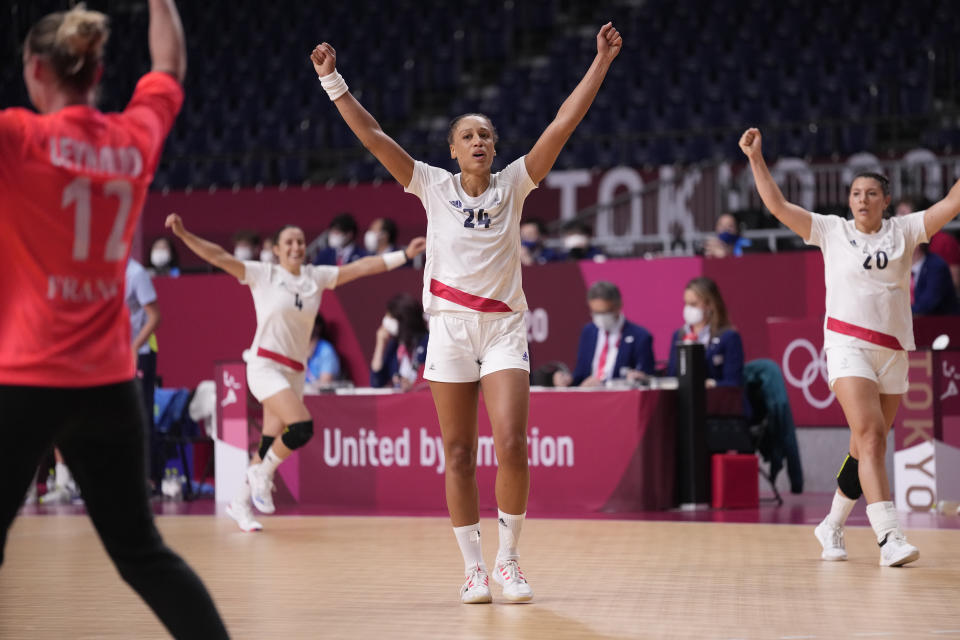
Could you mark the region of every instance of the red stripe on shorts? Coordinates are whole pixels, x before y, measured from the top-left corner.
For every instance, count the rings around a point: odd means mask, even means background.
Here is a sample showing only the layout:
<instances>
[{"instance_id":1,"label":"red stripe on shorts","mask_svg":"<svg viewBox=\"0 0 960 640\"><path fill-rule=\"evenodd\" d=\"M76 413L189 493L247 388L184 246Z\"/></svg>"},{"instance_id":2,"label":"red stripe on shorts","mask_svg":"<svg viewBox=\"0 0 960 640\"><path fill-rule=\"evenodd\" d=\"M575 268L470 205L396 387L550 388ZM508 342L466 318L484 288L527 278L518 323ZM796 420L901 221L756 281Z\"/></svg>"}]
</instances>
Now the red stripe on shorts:
<instances>
[{"instance_id":1,"label":"red stripe on shorts","mask_svg":"<svg viewBox=\"0 0 960 640\"><path fill-rule=\"evenodd\" d=\"M305 368L303 364L278 353L273 352L258 346L257 355L260 357L267 358L291 368L297 371L304 371Z\"/></svg>"},{"instance_id":2,"label":"red stripe on shorts","mask_svg":"<svg viewBox=\"0 0 960 640\"><path fill-rule=\"evenodd\" d=\"M470 294L444 284L435 279L431 279L430 286L430 293L441 298L480 312L512 312L511 308L503 302Z\"/></svg>"},{"instance_id":3,"label":"red stripe on shorts","mask_svg":"<svg viewBox=\"0 0 960 640\"><path fill-rule=\"evenodd\" d=\"M827 329L835 332L854 337L884 347L895 350L904 350L899 341L895 336L890 335L841 321L828 316L826 326Z\"/></svg>"}]
</instances>

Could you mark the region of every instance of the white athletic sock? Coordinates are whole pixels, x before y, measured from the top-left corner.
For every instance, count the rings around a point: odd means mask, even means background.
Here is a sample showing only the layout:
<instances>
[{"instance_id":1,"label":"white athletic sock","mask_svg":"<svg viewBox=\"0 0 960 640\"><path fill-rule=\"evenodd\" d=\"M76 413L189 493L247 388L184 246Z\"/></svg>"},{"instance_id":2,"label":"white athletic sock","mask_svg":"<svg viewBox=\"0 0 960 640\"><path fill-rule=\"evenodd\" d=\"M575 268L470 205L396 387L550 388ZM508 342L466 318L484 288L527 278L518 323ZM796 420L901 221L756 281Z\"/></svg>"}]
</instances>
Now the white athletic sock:
<instances>
[{"instance_id":1,"label":"white athletic sock","mask_svg":"<svg viewBox=\"0 0 960 640\"><path fill-rule=\"evenodd\" d=\"M486 566L483 561L479 522L475 524L459 527L454 527L454 532L464 560L465 569L465 573L474 567L479 566L486 572Z\"/></svg>"},{"instance_id":2,"label":"white athletic sock","mask_svg":"<svg viewBox=\"0 0 960 640\"><path fill-rule=\"evenodd\" d=\"M55 469L55 486L60 487L66 487L71 480L71 474L67 466L62 462L56 462Z\"/></svg>"},{"instance_id":3,"label":"white athletic sock","mask_svg":"<svg viewBox=\"0 0 960 640\"><path fill-rule=\"evenodd\" d=\"M868 518L879 542L883 541L887 534L891 532L899 529L898 517L896 509L892 501L885 501L883 502L877 502L867 505L866 510Z\"/></svg>"},{"instance_id":4,"label":"white athletic sock","mask_svg":"<svg viewBox=\"0 0 960 640\"><path fill-rule=\"evenodd\" d=\"M273 452L272 447L267 453L260 465L260 473L268 477L272 477L277 468L283 460Z\"/></svg>"},{"instance_id":5,"label":"white athletic sock","mask_svg":"<svg viewBox=\"0 0 960 640\"><path fill-rule=\"evenodd\" d=\"M521 531L525 516L525 513L517 515L508 514L498 509L499 546L497 556L498 563L502 560L516 559L519 557L518 552L518 544Z\"/></svg>"},{"instance_id":6,"label":"white athletic sock","mask_svg":"<svg viewBox=\"0 0 960 640\"><path fill-rule=\"evenodd\" d=\"M244 475L240 487L233 499L234 504L241 505L250 504L251 498L251 489L245 473Z\"/></svg>"},{"instance_id":7,"label":"white athletic sock","mask_svg":"<svg viewBox=\"0 0 960 640\"><path fill-rule=\"evenodd\" d=\"M843 527L852 509L856 503L856 500L851 499L843 495L837 490L834 494L831 509L829 513L826 517L826 521L834 527L837 528Z\"/></svg>"}]
</instances>

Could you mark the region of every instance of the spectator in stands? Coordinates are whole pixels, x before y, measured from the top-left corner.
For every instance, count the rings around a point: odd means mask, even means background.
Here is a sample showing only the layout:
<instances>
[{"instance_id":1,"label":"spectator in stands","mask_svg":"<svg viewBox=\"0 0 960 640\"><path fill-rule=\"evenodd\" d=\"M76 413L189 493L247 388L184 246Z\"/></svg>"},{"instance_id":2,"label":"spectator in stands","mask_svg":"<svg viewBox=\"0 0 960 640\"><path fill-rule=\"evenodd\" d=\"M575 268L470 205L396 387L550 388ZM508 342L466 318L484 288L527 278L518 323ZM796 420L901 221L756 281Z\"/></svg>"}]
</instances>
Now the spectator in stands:
<instances>
[{"instance_id":1,"label":"spectator in stands","mask_svg":"<svg viewBox=\"0 0 960 640\"><path fill-rule=\"evenodd\" d=\"M589 387L600 386L609 380L623 378L632 381L644 380L654 372L653 339L648 330L627 320L622 313L622 299L620 290L614 283L599 280L591 285L587 294L587 301L592 317L592 322L583 328L579 342L577 360L571 382L575 386Z\"/></svg>"},{"instance_id":2,"label":"spectator in stands","mask_svg":"<svg viewBox=\"0 0 960 640\"><path fill-rule=\"evenodd\" d=\"M340 378L341 372L339 356L326 334L326 324L322 315L318 312L315 319L308 350L310 354L306 363L305 382L307 388L313 390L327 386Z\"/></svg>"},{"instance_id":3,"label":"spectator in stands","mask_svg":"<svg viewBox=\"0 0 960 640\"><path fill-rule=\"evenodd\" d=\"M257 233L251 230L240 230L235 233L233 237L233 254L235 258L242 261L255 260L255 252L260 243L260 239Z\"/></svg>"},{"instance_id":4,"label":"spectator in stands","mask_svg":"<svg viewBox=\"0 0 960 640\"><path fill-rule=\"evenodd\" d=\"M938 256L947 264L954 289L960 289L960 242L948 231L941 230L933 235L929 242L929 252ZM896 216L903 216L915 211L921 210L919 199L909 198L903 198L898 203L895 210Z\"/></svg>"},{"instance_id":5,"label":"spectator in stands","mask_svg":"<svg viewBox=\"0 0 960 640\"><path fill-rule=\"evenodd\" d=\"M532 372L531 377L531 385L543 387L567 387L571 386L573 378L568 366L564 363L559 361L552 361L541 366Z\"/></svg>"},{"instance_id":6,"label":"spectator in stands","mask_svg":"<svg viewBox=\"0 0 960 640\"><path fill-rule=\"evenodd\" d=\"M364 234L364 248L369 255L379 255L396 250L397 236L398 232L396 222L389 218L379 218L374 220Z\"/></svg>"},{"instance_id":7,"label":"spectator in stands","mask_svg":"<svg viewBox=\"0 0 960 640\"><path fill-rule=\"evenodd\" d=\"M742 256L744 248L751 246L751 241L741 236L739 224L733 214L725 213L718 217L715 229L716 235L707 239L704 249L704 257L721 258L732 256Z\"/></svg>"},{"instance_id":8,"label":"spectator in stands","mask_svg":"<svg viewBox=\"0 0 960 640\"><path fill-rule=\"evenodd\" d=\"M912 311L914 315L957 315L960 311L960 305L947 263L939 256L932 251L929 244L918 244L914 251L911 272Z\"/></svg>"},{"instance_id":9,"label":"spectator in stands","mask_svg":"<svg viewBox=\"0 0 960 640\"><path fill-rule=\"evenodd\" d=\"M162 463L157 457L159 443L154 427L154 392L156 385L157 357L157 344L154 332L160 323L161 317L157 294L147 270L138 262L130 258L128 262L125 277L125 301L129 311L132 345L136 360L136 376L139 381L143 395L144 403L147 408L145 419L151 454L150 459L150 476L156 488L160 486Z\"/></svg>"},{"instance_id":10,"label":"spectator in stands","mask_svg":"<svg viewBox=\"0 0 960 640\"><path fill-rule=\"evenodd\" d=\"M277 257L273 250L274 244L273 237L269 235L264 238L261 247L259 257L260 262L277 264Z\"/></svg>"},{"instance_id":11,"label":"spectator in stands","mask_svg":"<svg viewBox=\"0 0 960 640\"><path fill-rule=\"evenodd\" d=\"M420 373L425 360L429 334L421 302L407 293L399 293L387 302L387 312L376 332L376 341L371 363L370 386L375 387L391 386L406 392L422 379Z\"/></svg>"},{"instance_id":12,"label":"spectator in stands","mask_svg":"<svg viewBox=\"0 0 960 640\"><path fill-rule=\"evenodd\" d=\"M176 249L171 241L166 237L161 236L155 239L151 246L149 258L150 264L147 271L153 276L163 276L176 277L180 276L179 259Z\"/></svg>"},{"instance_id":13,"label":"spectator in stands","mask_svg":"<svg viewBox=\"0 0 960 640\"><path fill-rule=\"evenodd\" d=\"M683 325L673 334L667 370L668 376L677 376L678 346L682 341L690 340L699 342L706 347L707 386L742 386L744 357L741 337L729 322L726 307L718 287L712 279L705 277L695 277L687 285L683 294Z\"/></svg>"},{"instance_id":14,"label":"spectator in stands","mask_svg":"<svg viewBox=\"0 0 960 640\"><path fill-rule=\"evenodd\" d=\"M349 213L342 213L333 218L327 233L327 247L318 252L313 261L314 265L332 265L341 266L352 262L368 255L362 247L357 246L356 241L358 230L358 225L353 215Z\"/></svg>"},{"instance_id":15,"label":"spectator in stands","mask_svg":"<svg viewBox=\"0 0 960 640\"><path fill-rule=\"evenodd\" d=\"M554 250L544 246L544 238L547 234L545 224L539 218L524 218L520 224L520 234L521 242L520 259L522 264L526 266L537 264L543 264L561 259L560 255Z\"/></svg>"},{"instance_id":16,"label":"spectator in stands","mask_svg":"<svg viewBox=\"0 0 960 640\"><path fill-rule=\"evenodd\" d=\"M599 262L606 259L601 251L591 245L592 229L588 224L577 220L572 220L563 225L563 247L566 252L565 259L570 260L576 260L591 259Z\"/></svg>"}]
</instances>

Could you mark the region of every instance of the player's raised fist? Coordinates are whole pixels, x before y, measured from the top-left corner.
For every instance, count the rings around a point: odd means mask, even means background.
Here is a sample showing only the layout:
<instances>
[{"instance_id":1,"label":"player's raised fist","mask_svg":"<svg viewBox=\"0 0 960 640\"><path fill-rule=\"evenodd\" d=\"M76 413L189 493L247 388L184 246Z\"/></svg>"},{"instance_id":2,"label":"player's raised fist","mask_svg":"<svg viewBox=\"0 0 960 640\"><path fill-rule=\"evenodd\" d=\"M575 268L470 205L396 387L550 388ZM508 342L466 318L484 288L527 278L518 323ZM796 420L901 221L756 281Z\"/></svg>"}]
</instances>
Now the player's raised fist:
<instances>
[{"instance_id":1,"label":"player's raised fist","mask_svg":"<svg viewBox=\"0 0 960 640\"><path fill-rule=\"evenodd\" d=\"M619 54L622 48L622 39L618 31L613 27L612 22L609 22L602 26L597 36L597 50L600 55L611 61Z\"/></svg>"},{"instance_id":2,"label":"player's raised fist","mask_svg":"<svg viewBox=\"0 0 960 640\"><path fill-rule=\"evenodd\" d=\"M426 245L426 241L424 237L416 237L410 242L405 250L405 253L408 259L412 259L425 251Z\"/></svg>"},{"instance_id":3,"label":"player's raised fist","mask_svg":"<svg viewBox=\"0 0 960 640\"><path fill-rule=\"evenodd\" d=\"M743 134L739 142L740 148L748 158L753 158L761 153L761 132L756 128L748 128Z\"/></svg>"},{"instance_id":4,"label":"player's raised fist","mask_svg":"<svg viewBox=\"0 0 960 640\"><path fill-rule=\"evenodd\" d=\"M177 213L172 213L167 216L165 223L165 227L171 229L174 234L179 237L184 231L184 226L181 218Z\"/></svg>"},{"instance_id":5,"label":"player's raised fist","mask_svg":"<svg viewBox=\"0 0 960 640\"><path fill-rule=\"evenodd\" d=\"M318 76L325 76L334 72L336 68L336 53L332 46L324 42L315 47L310 56L312 62Z\"/></svg>"}]
</instances>

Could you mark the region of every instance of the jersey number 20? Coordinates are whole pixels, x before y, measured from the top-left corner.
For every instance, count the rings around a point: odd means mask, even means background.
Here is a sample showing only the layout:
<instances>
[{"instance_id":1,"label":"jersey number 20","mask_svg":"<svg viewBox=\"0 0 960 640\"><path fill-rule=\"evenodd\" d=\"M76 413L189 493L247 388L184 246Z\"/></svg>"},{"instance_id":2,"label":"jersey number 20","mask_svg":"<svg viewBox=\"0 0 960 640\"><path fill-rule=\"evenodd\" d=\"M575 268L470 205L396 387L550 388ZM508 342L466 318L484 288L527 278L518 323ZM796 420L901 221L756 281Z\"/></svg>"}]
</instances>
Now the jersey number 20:
<instances>
[{"instance_id":1,"label":"jersey number 20","mask_svg":"<svg viewBox=\"0 0 960 640\"><path fill-rule=\"evenodd\" d=\"M880 250L873 256L868 253L863 264L864 269L868 270L872 269L871 261L875 256L875 263L877 268L881 270L886 268L888 261L888 256L884 251Z\"/></svg>"},{"instance_id":2,"label":"jersey number 20","mask_svg":"<svg viewBox=\"0 0 960 640\"><path fill-rule=\"evenodd\" d=\"M73 259L79 261L86 260L89 256L92 211L91 202L91 180L86 177L78 177L64 189L62 197L62 207L75 206L75 214ZM123 180L112 180L104 184L103 189L105 195L115 197L119 201L115 219L105 247L104 261L113 262L123 260L126 250L123 240L123 234L133 201L132 187L130 182Z\"/></svg>"}]
</instances>

